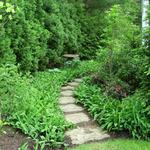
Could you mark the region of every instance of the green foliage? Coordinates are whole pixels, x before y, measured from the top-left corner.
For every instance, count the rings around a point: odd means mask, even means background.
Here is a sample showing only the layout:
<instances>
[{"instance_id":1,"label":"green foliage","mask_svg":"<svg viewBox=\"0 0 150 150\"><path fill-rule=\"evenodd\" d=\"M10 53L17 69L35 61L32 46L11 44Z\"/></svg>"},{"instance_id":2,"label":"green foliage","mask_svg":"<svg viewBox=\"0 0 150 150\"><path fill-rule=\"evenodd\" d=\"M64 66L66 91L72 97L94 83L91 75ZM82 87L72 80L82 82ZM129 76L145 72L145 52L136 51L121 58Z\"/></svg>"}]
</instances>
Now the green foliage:
<instances>
[{"instance_id":1,"label":"green foliage","mask_svg":"<svg viewBox=\"0 0 150 150\"><path fill-rule=\"evenodd\" d=\"M102 29L104 25L104 19L102 19L103 15L100 11L96 10L98 11L93 11L92 13L88 13L88 12L82 17L81 24L81 29L83 37L82 47L81 48L79 52L81 58L84 59L91 59L96 57L96 54L98 50L100 45L101 35L103 30Z\"/></svg>"},{"instance_id":2,"label":"green foliage","mask_svg":"<svg viewBox=\"0 0 150 150\"><path fill-rule=\"evenodd\" d=\"M19 146L18 150L28 150L28 146L26 142L25 144L23 144L20 148Z\"/></svg>"},{"instance_id":3,"label":"green foliage","mask_svg":"<svg viewBox=\"0 0 150 150\"><path fill-rule=\"evenodd\" d=\"M139 28L135 23L134 25L133 20L129 14L129 12L125 13L126 11L119 5L114 5L110 10L106 12L105 21L106 19L106 25L104 28L103 38L102 42L103 46L101 47L99 52L98 54L98 58L101 64L101 67L99 71L100 75L103 80L109 80L110 84L113 80L118 78L128 83L133 89L138 86L140 80L139 73L140 58L141 56L139 55L140 51L140 32Z\"/></svg>"},{"instance_id":4,"label":"green foliage","mask_svg":"<svg viewBox=\"0 0 150 150\"><path fill-rule=\"evenodd\" d=\"M7 121L12 126L20 129L36 141L35 149L42 149L46 146L56 147L63 144L65 130L71 126L65 120L63 115L58 106L58 100L61 86L76 77L87 75L97 72L102 81L106 82L106 91L96 85L91 85L91 80L89 79L78 88L76 94L79 98L79 102L84 104L90 112L103 128L109 131L122 131L127 130L134 138L140 138L149 139L150 126L149 117L149 98L150 94L149 85L150 78L149 43L149 36L146 37L146 48L141 48L139 20L140 8L139 0L115 0L89 1L89 6L92 1L91 8L86 7L82 0L65 0L61 1L55 0L16 0L12 1L8 0L4 3L0 1L0 82L1 108L2 119ZM99 62L90 61L88 62L81 62L78 60L73 61L67 69L50 69L45 72L36 72L47 68L61 65L63 61L63 53L79 53L82 59L89 59L93 58L97 55ZM134 94L120 101L115 99L113 93L116 85L123 87L130 94ZM34 75L18 73L18 70L35 72ZM26 143L21 149L27 149ZM110 9L106 10L114 4L121 4L115 5ZM146 35L149 35L150 29L148 29ZM136 91L142 86L142 90ZM17 64L17 67L12 64Z\"/></svg>"},{"instance_id":5,"label":"green foliage","mask_svg":"<svg viewBox=\"0 0 150 150\"><path fill-rule=\"evenodd\" d=\"M0 4L0 64L13 63L15 63L15 55L13 53L12 49L10 48L11 44L11 40L8 35L7 35L4 27L10 22L10 19L11 21L13 16L15 12L14 4L13 6L12 4L7 2L5 3L1 1Z\"/></svg>"},{"instance_id":6,"label":"green foliage","mask_svg":"<svg viewBox=\"0 0 150 150\"><path fill-rule=\"evenodd\" d=\"M138 37L135 34L135 33L137 29L138 31L137 26L131 25L132 22L139 25L140 23L140 4L139 0L123 0L125 1L119 0L100 0L102 1L94 0L89 0L85 2L87 7L87 11L82 19L82 25L81 27L84 41L82 44L82 49L80 52L81 58L85 59L89 59L94 58L100 47L106 48L107 46L107 51L111 49L110 48L109 45L111 45L111 43L107 45L106 41L107 39L107 42L115 37L115 39L112 43L114 45L118 46L119 46L120 43L120 47L124 44L126 44L126 48L122 47L122 50L127 49L128 42L130 41L130 44L134 47L134 49L137 44ZM111 5L113 10L111 10L106 13L105 12L111 7ZM111 14L108 18L108 13ZM118 6L120 8L114 8ZM112 34L114 34L114 37L112 37ZM131 37L131 34L135 35ZM120 7L119 5L115 4L120 4ZM125 26L125 28L121 28ZM129 30L128 32L128 28L129 26ZM124 35L124 37L121 36ZM117 6L112 6L115 5ZM117 45L116 44L117 41Z\"/></svg>"},{"instance_id":7,"label":"green foliage","mask_svg":"<svg viewBox=\"0 0 150 150\"><path fill-rule=\"evenodd\" d=\"M10 48L11 42L11 38L10 40L9 36L6 35L6 32L4 28L1 28L0 33L0 64L8 64L6 63L10 64L10 63L14 64L16 60L16 58L14 54L13 53L12 49Z\"/></svg>"},{"instance_id":8,"label":"green foliage","mask_svg":"<svg viewBox=\"0 0 150 150\"><path fill-rule=\"evenodd\" d=\"M48 70L45 72L41 72L35 73L34 77L29 74L25 75L18 73L18 68L13 65L6 65L0 68L0 92L1 98L0 105L1 107L0 114L2 114L2 119L7 121L11 125L16 128L21 129L23 133L29 135L32 139L36 141L38 147L43 147L47 146L54 147L62 145L64 141L64 131L71 126L65 120L64 116L59 107L58 102L58 98L59 100L61 86L71 80L78 76L81 76L85 74L89 74L91 72L96 71L98 65L93 61L89 62L83 62L79 64L76 68L69 68L61 70Z\"/></svg>"},{"instance_id":9,"label":"green foliage","mask_svg":"<svg viewBox=\"0 0 150 150\"><path fill-rule=\"evenodd\" d=\"M87 3L87 6L90 11L94 9L101 9L99 10L104 11L109 8L113 5L115 4L122 3L122 1L120 0L100 0L102 1L96 0L87 0L86 5Z\"/></svg>"},{"instance_id":10,"label":"green foliage","mask_svg":"<svg viewBox=\"0 0 150 150\"><path fill-rule=\"evenodd\" d=\"M57 104L57 100L59 95L59 89L61 85L62 77L63 74L59 76L57 73L42 73L36 76L34 80L32 78L28 79L24 75L23 77L17 73L17 67L8 67L0 68L0 82L1 88L0 92L2 96L1 98L2 112L2 117L6 120L13 126L20 129L34 139L41 145L43 144L53 146L59 145L63 143L64 133L65 129L69 126L65 121L63 115L60 110Z\"/></svg>"},{"instance_id":11,"label":"green foliage","mask_svg":"<svg viewBox=\"0 0 150 150\"><path fill-rule=\"evenodd\" d=\"M7 123L1 120L1 112L0 114L0 134L5 133L4 129L3 128L6 124L7 126Z\"/></svg>"},{"instance_id":12,"label":"green foliage","mask_svg":"<svg viewBox=\"0 0 150 150\"><path fill-rule=\"evenodd\" d=\"M69 0L64 0L63 2L55 0L23 0L20 2L19 0L11 1L7 0L4 7L4 3L1 3L1 12L0 10L1 19L5 25L2 28L0 44L0 54L1 52L0 60L1 64L13 63L14 64L20 64L20 69L24 71L30 71L43 70L48 67L59 66L63 63L63 57L62 57L64 53L79 53L82 59L89 59L94 58L101 44L101 36L103 32L103 28L106 23L103 18L104 14L102 10L102 6L105 9L116 3L120 3L120 1L115 1L99 2L99 10L89 11L86 9L85 4L82 0L74 1L76 0L67 1ZM135 14L135 11L130 10L131 14Z\"/></svg>"},{"instance_id":13,"label":"green foliage","mask_svg":"<svg viewBox=\"0 0 150 150\"><path fill-rule=\"evenodd\" d=\"M1 35L2 41L1 39L0 46L1 54L0 60L1 64L16 63L20 64L21 70L28 71L35 71L39 69L44 69L47 67L54 66L51 64L58 64L62 63L62 55L65 53L77 53L81 46L82 41L81 28L79 20L79 15L83 13L84 9L83 3L79 1L78 2L74 1L70 2L66 0L62 3L61 1L45 0L37 0L39 1L33 0L28 1L23 0L22 2L15 0L14 2L8 3L3 8L3 3L1 1L1 12L0 10L1 19L5 25L3 25ZM12 18L11 13L15 13L13 16L13 20L6 23L7 18ZM3 16L9 16L4 18ZM7 6L9 3L9 8Z\"/></svg>"},{"instance_id":14,"label":"green foliage","mask_svg":"<svg viewBox=\"0 0 150 150\"><path fill-rule=\"evenodd\" d=\"M142 95L140 91L138 92L134 95L126 98L121 101L114 99L103 94L103 90L96 86L91 84L91 79L88 78L78 87L75 93L78 99L78 102L83 104L103 128L109 131L113 131L117 132L122 131L128 131L134 138L138 138L149 139L150 126L149 115L149 110L150 112L149 105L147 108L146 103L147 102L143 100L145 99Z\"/></svg>"},{"instance_id":15,"label":"green foliage","mask_svg":"<svg viewBox=\"0 0 150 150\"><path fill-rule=\"evenodd\" d=\"M140 8L139 1L130 1L126 0L119 5L114 5L110 10L106 11L103 33L102 37L100 50L98 53L98 59L100 63L99 71L98 72L97 85L92 85L90 80L89 79L84 83L77 89L76 94L78 98L78 102L83 104L94 117L103 128L109 131L127 131L135 138L150 139L149 134L150 130L149 111L149 97L150 93L149 88L149 50L149 28L146 32L146 48L141 48L141 38L139 24L139 18ZM116 99L113 94L117 86L119 86L123 89L126 89L127 93L126 98L121 98L121 100Z\"/></svg>"},{"instance_id":16,"label":"green foliage","mask_svg":"<svg viewBox=\"0 0 150 150\"><path fill-rule=\"evenodd\" d=\"M81 0L76 1L74 0L69 1L65 0L63 2L55 0L23 0L20 2L19 0L11 1L7 0L7 4L8 6L1 4L0 18L4 20L8 20L5 24L2 29L1 35L0 48L1 55L0 60L1 64L5 64L10 63L20 64L20 69L24 71L30 71L43 70L48 67L59 66L63 63L63 57L62 57L64 53L79 53L82 59L88 59L95 58L97 52L101 43L103 28L107 23L103 18L104 14L102 7L106 10L108 8L113 4L120 3L120 0L116 1L106 1L96 2L96 4L99 9L88 11L89 9L85 7L85 3ZM133 7L128 7L129 8L127 11L132 14L136 14L134 9L130 9ZM137 2L132 2L132 6ZM124 12L126 8L125 6Z\"/></svg>"},{"instance_id":17,"label":"green foliage","mask_svg":"<svg viewBox=\"0 0 150 150\"><path fill-rule=\"evenodd\" d=\"M80 9L82 14L82 6L80 7L76 7L75 2L68 2L67 0L63 1L63 3L60 1L54 1L50 0L48 1L44 1L44 9L46 13L45 24L46 28L50 31L51 35L51 37L48 42L49 47L48 54L47 54L50 59L49 62L50 63L54 61L56 63L60 63L62 59L62 54L67 53L77 53L80 46L80 39L81 34L79 21L78 14L80 11Z\"/></svg>"},{"instance_id":18,"label":"green foliage","mask_svg":"<svg viewBox=\"0 0 150 150\"><path fill-rule=\"evenodd\" d=\"M1 1L0 4L0 27L3 27L8 21L12 19L12 15L15 13L15 9L14 5L10 4L12 3L6 2Z\"/></svg>"}]
</instances>

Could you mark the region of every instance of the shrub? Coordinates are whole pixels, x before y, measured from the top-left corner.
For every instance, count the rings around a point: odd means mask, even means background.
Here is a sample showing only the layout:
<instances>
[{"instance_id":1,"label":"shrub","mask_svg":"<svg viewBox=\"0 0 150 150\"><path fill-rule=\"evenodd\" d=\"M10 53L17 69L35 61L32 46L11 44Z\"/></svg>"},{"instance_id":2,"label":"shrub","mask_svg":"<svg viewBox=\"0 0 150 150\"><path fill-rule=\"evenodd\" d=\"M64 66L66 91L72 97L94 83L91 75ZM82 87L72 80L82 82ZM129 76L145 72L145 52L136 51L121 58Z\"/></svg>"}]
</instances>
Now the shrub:
<instances>
[{"instance_id":1,"label":"shrub","mask_svg":"<svg viewBox=\"0 0 150 150\"><path fill-rule=\"evenodd\" d=\"M8 17L3 19L5 25L1 27L2 29L0 47L2 55L1 54L0 61L6 64L10 62L20 64L21 70L26 71L35 71L40 69L44 69L47 67L53 66L52 64L57 65L61 64L63 59L62 55L65 53L77 53L79 48L81 47L82 40L81 26L79 20L79 15L83 13L84 7L83 3L79 1L78 2L65 0L63 3L59 1L47 0L49 1L43 0L29 0L20 2L17 0L8 4L12 7L14 12L15 10L15 14L13 14L13 19L6 23L4 21L11 17L10 14L12 12L5 12L5 5L3 11L0 10L0 17L5 16L4 12L6 13Z\"/></svg>"},{"instance_id":2,"label":"shrub","mask_svg":"<svg viewBox=\"0 0 150 150\"><path fill-rule=\"evenodd\" d=\"M132 92L133 91L138 87L139 87L140 80L139 73L139 67L141 64L139 60L140 56L140 34L139 27L135 24L134 24L132 19L130 18L131 16L124 12L124 9L119 5L114 5L110 10L106 12L105 21L106 19L106 25L104 28L103 39L102 41L103 45L100 50L98 54L98 58L101 65L99 72L100 75L103 80L108 80L110 83L114 81L114 79L118 80L118 79L128 83L131 87L130 87Z\"/></svg>"},{"instance_id":3,"label":"shrub","mask_svg":"<svg viewBox=\"0 0 150 150\"><path fill-rule=\"evenodd\" d=\"M98 50L100 45L101 35L103 30L102 29L104 25L104 19L102 19L103 13L100 13L102 12L97 10L90 12L86 12L84 16L82 17L81 24L81 30L83 38L82 47L81 47L79 52L81 59L94 59Z\"/></svg>"},{"instance_id":4,"label":"shrub","mask_svg":"<svg viewBox=\"0 0 150 150\"><path fill-rule=\"evenodd\" d=\"M11 21L9 20L12 20L12 17L15 12L14 7L14 6L9 3L0 2L0 64L13 63L15 63L15 55L13 53L12 49L10 47L11 43L11 39L10 38L6 33L5 27L7 23Z\"/></svg>"}]
</instances>

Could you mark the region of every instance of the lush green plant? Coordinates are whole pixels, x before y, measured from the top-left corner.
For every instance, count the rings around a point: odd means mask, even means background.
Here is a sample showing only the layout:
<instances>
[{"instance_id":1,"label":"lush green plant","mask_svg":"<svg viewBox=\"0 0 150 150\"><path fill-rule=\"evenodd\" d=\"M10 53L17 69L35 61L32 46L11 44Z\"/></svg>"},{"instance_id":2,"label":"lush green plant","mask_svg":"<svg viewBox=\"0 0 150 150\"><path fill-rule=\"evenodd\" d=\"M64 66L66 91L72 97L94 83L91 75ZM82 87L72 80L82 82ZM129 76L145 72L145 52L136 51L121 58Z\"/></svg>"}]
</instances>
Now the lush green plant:
<instances>
[{"instance_id":1,"label":"lush green plant","mask_svg":"<svg viewBox=\"0 0 150 150\"><path fill-rule=\"evenodd\" d=\"M14 5L10 4L12 3L6 2L1 1L0 4L0 24L1 26L0 27L6 26L4 25L7 24L9 20L13 19L12 18L12 16L15 12L15 8Z\"/></svg>"},{"instance_id":2,"label":"lush green plant","mask_svg":"<svg viewBox=\"0 0 150 150\"><path fill-rule=\"evenodd\" d=\"M28 150L28 146L26 142L25 144L23 144L20 148L19 146L18 150Z\"/></svg>"},{"instance_id":3,"label":"lush green plant","mask_svg":"<svg viewBox=\"0 0 150 150\"><path fill-rule=\"evenodd\" d=\"M116 1L112 0L104 0L98 1L100 0L89 0L85 2L87 3L86 4L89 10L92 11L90 10L100 9L101 11L105 11L105 10L110 8L112 5L122 3L122 1L120 0L114 0Z\"/></svg>"},{"instance_id":4,"label":"lush green plant","mask_svg":"<svg viewBox=\"0 0 150 150\"><path fill-rule=\"evenodd\" d=\"M99 48L100 44L101 37L103 30L102 28L104 27L104 19L102 19L103 13L102 14L100 10L96 10L91 12L86 12L84 16L80 17L82 18L81 23L81 30L83 37L82 47L81 48L79 52L81 59L91 59L96 57L96 54Z\"/></svg>"},{"instance_id":5,"label":"lush green plant","mask_svg":"<svg viewBox=\"0 0 150 150\"><path fill-rule=\"evenodd\" d=\"M55 147L63 144L65 130L71 126L65 121L64 116L59 107L58 102L61 86L71 80L78 76L81 76L88 73L95 71L98 65L93 61L88 62L83 62L79 64L76 68L69 68L61 70L56 69L52 70L48 70L45 72L41 72L35 73L34 77L29 74L25 75L19 74L16 66L12 65L6 65L0 68L0 83L1 107L0 114L2 115L2 119L7 122L14 127L22 130L25 134L29 135L32 139L36 141L40 147L50 146L51 147Z\"/></svg>"},{"instance_id":6,"label":"lush green plant","mask_svg":"<svg viewBox=\"0 0 150 150\"><path fill-rule=\"evenodd\" d=\"M38 142L42 146L43 144L46 145L54 146L62 144L64 136L64 132L68 125L65 121L63 115L60 110L57 104L57 100L59 95L59 88L61 85L61 80L62 75L59 76L57 73L52 73L40 74L36 77L34 81L31 81L34 79L27 79L27 77L21 77L21 75L17 73L16 67L8 67L4 68L1 68L1 72L0 81L1 88L0 92L2 96L1 98L2 112L2 118L6 120L13 126L20 129ZM52 88L52 82L54 86ZM39 82L39 78L41 79ZM53 75L50 77L48 76Z\"/></svg>"},{"instance_id":7,"label":"lush green plant","mask_svg":"<svg viewBox=\"0 0 150 150\"><path fill-rule=\"evenodd\" d=\"M10 47L11 43L11 39L6 35L5 26L11 21L13 16L15 12L14 4L13 6L12 4L7 2L5 3L1 1L0 4L0 64L13 63L15 63L15 55L13 55L13 52L11 48Z\"/></svg>"},{"instance_id":8,"label":"lush green plant","mask_svg":"<svg viewBox=\"0 0 150 150\"><path fill-rule=\"evenodd\" d=\"M131 16L127 13L125 13L125 10L119 5L114 5L110 10L106 12L105 21L106 19L106 25L104 29L103 38L102 42L103 44L98 54L98 58L101 64L100 70L99 71L100 77L104 80L108 81L110 84L116 80L120 79L130 85L131 91L134 91L139 85L140 79L139 75L140 57L139 53L140 51L140 37L139 39L140 32L139 27L135 24L133 23L133 19L131 19Z\"/></svg>"},{"instance_id":9,"label":"lush green plant","mask_svg":"<svg viewBox=\"0 0 150 150\"><path fill-rule=\"evenodd\" d=\"M137 44L137 40L135 35L136 29L137 31L137 26L135 26L131 25L133 21L134 23L139 25L140 23L140 14L140 5L139 0L123 0L125 1L117 0L100 0L102 1L94 0L88 0L90 1L86 1L87 11L82 19L82 26L81 30L84 37L84 41L82 44L82 49L80 52L81 57L85 59L89 59L94 58L99 49L99 47L104 47L100 50L103 51L103 48L107 48L107 51L111 50L110 49L109 45L111 45L111 42L110 44L106 43L106 39L107 41L111 40L109 39L114 40L112 44L117 46L115 42L116 41L121 48L122 46L122 51L126 51L127 47L129 43L135 48ZM113 10L107 12L107 14L104 12L109 9L112 6L116 4L120 4L120 8L115 8L117 9L116 11L114 7ZM126 44L126 47L123 46L123 44ZM108 14L109 12L110 16L108 18ZM114 37L112 37L112 34L114 34ZM114 47L115 50L118 47ZM111 29L112 27L111 31L107 31ZM131 33L132 35L134 34L131 38ZM115 16L116 14L116 18L114 18ZM123 35L124 37L120 36ZM121 28L124 27L126 28Z\"/></svg>"},{"instance_id":10,"label":"lush green plant","mask_svg":"<svg viewBox=\"0 0 150 150\"><path fill-rule=\"evenodd\" d=\"M14 63L20 64L20 68L25 71L30 71L43 70L48 67L59 66L62 64L63 54L66 53L79 53L82 59L89 59L94 58L98 49L99 49L100 41L102 39L101 35L103 31L103 28L106 23L102 18L104 14L102 10L102 6L105 9L115 3L120 3L120 0L114 2L110 1L104 2L105 1L100 2L99 9L90 11L85 7L85 3L81 0L76 1L74 0L69 1L65 0L63 2L54 0L31 0L24 0L21 2L17 0L13 1L6 0L6 2L9 8L1 3L0 19L6 20L2 23L6 25L2 28L0 44L1 54L0 60L1 64ZM6 23L3 23L10 18L10 20L13 16L13 19ZM132 14L135 12L130 10ZM111 5L106 5L109 3Z\"/></svg>"},{"instance_id":11,"label":"lush green plant","mask_svg":"<svg viewBox=\"0 0 150 150\"><path fill-rule=\"evenodd\" d=\"M63 3L59 1L49 0L37 0L39 1L33 0L24 0L21 2L17 0L12 2L7 0L6 4L1 1L0 16L0 24L2 21L3 25L1 35L0 47L1 53L0 62L3 64L12 63L16 63L20 64L21 70L28 71L35 71L39 69L44 69L47 67L52 67L56 64L58 65L62 63L62 55L65 53L77 53L81 46L83 39L81 31L80 19L79 15L83 15L84 7L82 1L77 1L72 0L71 2L67 0L63 1ZM11 13L15 12L13 19L8 22L7 20L12 18Z\"/></svg>"},{"instance_id":12,"label":"lush green plant","mask_svg":"<svg viewBox=\"0 0 150 150\"><path fill-rule=\"evenodd\" d=\"M78 102L83 104L93 116L101 126L105 129L109 131L114 131L116 132L121 131L125 131L130 133L134 138L138 138L149 139L150 126L149 115L149 110L150 112L149 106L147 106L145 99L142 95L142 91L137 92L137 93L132 96L125 98L121 101L115 99L111 97L104 94L102 89L96 86L91 84L91 79L88 78L77 89L75 93L78 99L77 103Z\"/></svg>"}]
</instances>

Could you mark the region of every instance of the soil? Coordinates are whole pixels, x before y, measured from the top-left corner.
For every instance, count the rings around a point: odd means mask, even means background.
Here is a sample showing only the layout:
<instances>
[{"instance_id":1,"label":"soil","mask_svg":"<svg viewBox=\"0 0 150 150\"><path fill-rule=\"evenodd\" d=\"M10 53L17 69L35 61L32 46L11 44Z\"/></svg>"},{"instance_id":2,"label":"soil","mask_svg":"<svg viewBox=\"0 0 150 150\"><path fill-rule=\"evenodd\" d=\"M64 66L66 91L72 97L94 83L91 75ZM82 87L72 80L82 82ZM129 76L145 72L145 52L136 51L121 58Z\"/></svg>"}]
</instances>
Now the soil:
<instances>
[{"instance_id":1,"label":"soil","mask_svg":"<svg viewBox=\"0 0 150 150\"><path fill-rule=\"evenodd\" d=\"M0 135L0 150L18 150L18 148L22 145L27 142L29 143L29 149L27 150L34 150L33 147L33 141L28 138L29 137L25 135L18 130L8 126L5 126L3 130L3 131L7 132Z\"/></svg>"},{"instance_id":2,"label":"soil","mask_svg":"<svg viewBox=\"0 0 150 150\"><path fill-rule=\"evenodd\" d=\"M19 130L17 129L15 129L9 126L5 126L3 130L4 131L6 132L4 134L0 134L0 150L18 150L19 147L26 143L28 143L28 150L34 150L34 141L26 135ZM45 148L45 150L64 150L63 146L62 148L53 148L55 149L49 148Z\"/></svg>"}]
</instances>

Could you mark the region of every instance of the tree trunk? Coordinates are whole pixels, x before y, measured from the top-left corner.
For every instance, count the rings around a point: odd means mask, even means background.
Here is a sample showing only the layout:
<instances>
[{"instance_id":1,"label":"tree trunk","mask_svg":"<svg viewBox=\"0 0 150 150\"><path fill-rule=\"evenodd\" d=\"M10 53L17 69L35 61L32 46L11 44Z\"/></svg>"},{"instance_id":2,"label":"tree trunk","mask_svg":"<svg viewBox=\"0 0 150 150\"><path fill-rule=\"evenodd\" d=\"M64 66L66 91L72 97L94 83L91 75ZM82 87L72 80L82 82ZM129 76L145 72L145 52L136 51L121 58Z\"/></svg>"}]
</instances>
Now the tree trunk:
<instances>
[{"instance_id":1,"label":"tree trunk","mask_svg":"<svg viewBox=\"0 0 150 150\"><path fill-rule=\"evenodd\" d=\"M145 42L144 36L145 38L144 32L149 26L149 20L147 19L147 15L148 7L150 3L150 1L148 0L142 0L142 27L143 37L142 42L144 46Z\"/></svg>"}]
</instances>

